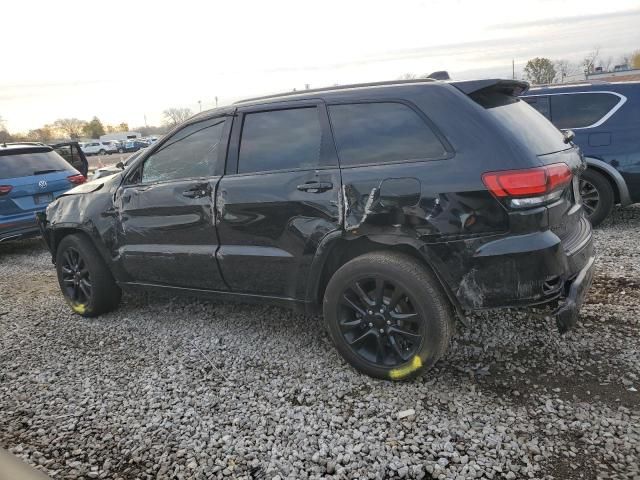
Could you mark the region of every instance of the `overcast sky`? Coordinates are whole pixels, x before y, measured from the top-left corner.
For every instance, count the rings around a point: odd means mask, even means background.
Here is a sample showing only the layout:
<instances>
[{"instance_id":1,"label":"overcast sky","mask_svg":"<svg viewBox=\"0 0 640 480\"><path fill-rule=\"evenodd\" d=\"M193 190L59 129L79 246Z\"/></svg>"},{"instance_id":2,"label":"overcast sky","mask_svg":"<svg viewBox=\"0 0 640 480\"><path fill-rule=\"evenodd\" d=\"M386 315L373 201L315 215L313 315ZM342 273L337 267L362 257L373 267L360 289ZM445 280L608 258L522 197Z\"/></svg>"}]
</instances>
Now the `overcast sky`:
<instances>
[{"instance_id":1,"label":"overcast sky","mask_svg":"<svg viewBox=\"0 0 640 480\"><path fill-rule=\"evenodd\" d=\"M393 79L407 72L422 74L444 69L457 79L493 76L511 76L511 61L514 57L518 73L530 57L541 56L578 61L596 46L601 46L601 55L618 62L620 55L640 48L640 6L637 0L531 0L524 2L489 0L391 0L197 1L162 2L137 0L75 1L4 0L1 10L0 46L0 114L10 131L25 131L66 116L89 119L96 114L104 123L128 122L131 127L147 124L160 124L162 110L169 107L188 107L197 112L201 99L203 109L214 107L216 95L222 105L244 97L303 88L307 82L312 88L336 84Z\"/></svg>"}]
</instances>

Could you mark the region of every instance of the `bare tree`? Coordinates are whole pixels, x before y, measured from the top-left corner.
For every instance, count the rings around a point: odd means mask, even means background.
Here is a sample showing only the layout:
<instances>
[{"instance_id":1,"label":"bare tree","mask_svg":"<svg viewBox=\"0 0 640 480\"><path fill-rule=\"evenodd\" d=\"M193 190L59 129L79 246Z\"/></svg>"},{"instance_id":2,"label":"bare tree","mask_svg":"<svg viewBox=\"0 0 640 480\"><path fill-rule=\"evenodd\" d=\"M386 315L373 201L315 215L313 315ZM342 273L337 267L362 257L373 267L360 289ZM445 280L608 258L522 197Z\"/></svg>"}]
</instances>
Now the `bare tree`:
<instances>
[{"instance_id":1,"label":"bare tree","mask_svg":"<svg viewBox=\"0 0 640 480\"><path fill-rule=\"evenodd\" d=\"M87 123L82 120L75 118L67 118L63 119L59 119L53 122L53 126L60 131L70 139L78 139L82 135L84 125Z\"/></svg>"},{"instance_id":2,"label":"bare tree","mask_svg":"<svg viewBox=\"0 0 640 480\"><path fill-rule=\"evenodd\" d=\"M36 129L30 130L27 135L29 139L34 141L46 143L53 139L53 134L52 130L49 126L45 125L46 126Z\"/></svg>"},{"instance_id":3,"label":"bare tree","mask_svg":"<svg viewBox=\"0 0 640 480\"><path fill-rule=\"evenodd\" d=\"M611 66L613 63L613 58L614 57L610 56L608 58L601 60L600 65L603 68L603 72L604 71L608 72L611 71Z\"/></svg>"},{"instance_id":4,"label":"bare tree","mask_svg":"<svg viewBox=\"0 0 640 480\"><path fill-rule=\"evenodd\" d=\"M170 108L163 111L164 123L169 126L173 127L183 122L189 118L193 115L192 111L188 108Z\"/></svg>"},{"instance_id":5,"label":"bare tree","mask_svg":"<svg viewBox=\"0 0 640 480\"><path fill-rule=\"evenodd\" d=\"M583 63L585 74L593 73L595 66L599 58L600 47L597 46L584 58Z\"/></svg>"},{"instance_id":6,"label":"bare tree","mask_svg":"<svg viewBox=\"0 0 640 480\"><path fill-rule=\"evenodd\" d=\"M554 80L557 83L564 83L565 79L572 76L577 75L580 71L579 66L565 59L561 59L554 62L554 66L557 74Z\"/></svg>"}]
</instances>

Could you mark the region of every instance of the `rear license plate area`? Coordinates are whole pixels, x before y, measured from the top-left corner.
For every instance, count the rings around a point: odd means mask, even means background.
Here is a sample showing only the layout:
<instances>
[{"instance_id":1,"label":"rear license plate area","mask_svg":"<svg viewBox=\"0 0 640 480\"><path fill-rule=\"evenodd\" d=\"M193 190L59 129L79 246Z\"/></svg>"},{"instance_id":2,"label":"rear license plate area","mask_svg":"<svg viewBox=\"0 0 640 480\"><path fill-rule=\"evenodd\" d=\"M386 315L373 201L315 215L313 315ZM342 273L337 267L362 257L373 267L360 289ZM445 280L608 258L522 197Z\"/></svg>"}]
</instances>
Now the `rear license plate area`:
<instances>
[{"instance_id":1,"label":"rear license plate area","mask_svg":"<svg viewBox=\"0 0 640 480\"><path fill-rule=\"evenodd\" d=\"M34 195L34 203L39 205L43 204L47 204L53 201L53 194L51 193L44 193L42 194L38 194Z\"/></svg>"}]
</instances>

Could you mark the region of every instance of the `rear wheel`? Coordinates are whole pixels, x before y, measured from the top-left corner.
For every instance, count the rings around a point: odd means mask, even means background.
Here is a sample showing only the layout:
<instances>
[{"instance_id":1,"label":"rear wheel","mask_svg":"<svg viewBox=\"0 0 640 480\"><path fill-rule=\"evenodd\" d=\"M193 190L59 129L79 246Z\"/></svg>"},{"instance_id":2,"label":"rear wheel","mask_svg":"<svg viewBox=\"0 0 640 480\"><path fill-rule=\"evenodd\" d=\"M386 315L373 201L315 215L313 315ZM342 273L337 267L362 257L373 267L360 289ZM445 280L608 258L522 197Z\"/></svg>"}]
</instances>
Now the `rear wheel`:
<instances>
[{"instance_id":1,"label":"rear wheel","mask_svg":"<svg viewBox=\"0 0 640 480\"><path fill-rule=\"evenodd\" d=\"M99 152L100 155L104 155L106 154L106 150L103 149L102 148Z\"/></svg>"},{"instance_id":2,"label":"rear wheel","mask_svg":"<svg viewBox=\"0 0 640 480\"><path fill-rule=\"evenodd\" d=\"M587 169L582 175L580 179L580 193L582 198L583 206L593 226L597 226L610 214L614 204L614 193L610 182L606 177L592 169Z\"/></svg>"},{"instance_id":3,"label":"rear wheel","mask_svg":"<svg viewBox=\"0 0 640 480\"><path fill-rule=\"evenodd\" d=\"M82 234L72 234L63 238L58 247L56 254L56 266L58 279L63 295L75 313L88 317L98 316L117 307L121 298L121 290L117 285L109 269L90 240Z\"/></svg>"},{"instance_id":4,"label":"rear wheel","mask_svg":"<svg viewBox=\"0 0 640 480\"><path fill-rule=\"evenodd\" d=\"M395 380L412 378L432 367L447 349L453 326L453 317L450 304L437 279L426 269L410 256L387 252L376 252L357 257L341 267L330 280L326 290L323 304L324 318L333 341L340 354L355 368L372 377Z\"/></svg>"}]
</instances>

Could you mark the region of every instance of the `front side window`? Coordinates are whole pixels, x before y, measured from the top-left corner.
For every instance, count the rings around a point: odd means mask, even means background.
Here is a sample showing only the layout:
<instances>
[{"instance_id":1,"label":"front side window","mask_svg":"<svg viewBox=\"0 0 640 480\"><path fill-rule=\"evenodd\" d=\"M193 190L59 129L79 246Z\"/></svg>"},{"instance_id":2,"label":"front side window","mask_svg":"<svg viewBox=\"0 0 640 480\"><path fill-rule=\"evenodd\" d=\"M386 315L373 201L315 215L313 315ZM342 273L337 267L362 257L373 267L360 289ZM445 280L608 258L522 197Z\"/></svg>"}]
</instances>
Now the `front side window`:
<instances>
[{"instance_id":1,"label":"front side window","mask_svg":"<svg viewBox=\"0 0 640 480\"><path fill-rule=\"evenodd\" d=\"M578 93L574 94L560 94L551 96L551 117L553 122L559 129L588 127L598 122L617 105L620 100L618 96L608 93Z\"/></svg>"},{"instance_id":2,"label":"front side window","mask_svg":"<svg viewBox=\"0 0 640 480\"><path fill-rule=\"evenodd\" d=\"M217 160L218 149L222 136L225 118L218 118L190 125L177 132L144 162L142 173L142 183L172 180L186 178L210 177L210 166Z\"/></svg>"},{"instance_id":3,"label":"front side window","mask_svg":"<svg viewBox=\"0 0 640 480\"><path fill-rule=\"evenodd\" d=\"M238 163L238 173L246 173L264 171L314 168L319 166L322 138L322 131L318 109L314 107L301 108L249 113L245 115L243 124Z\"/></svg>"},{"instance_id":4,"label":"front side window","mask_svg":"<svg viewBox=\"0 0 640 480\"><path fill-rule=\"evenodd\" d=\"M329 111L341 166L388 163L392 162L440 158L446 155L446 150L432 130L416 112L403 103L362 103L330 106Z\"/></svg>"}]
</instances>

